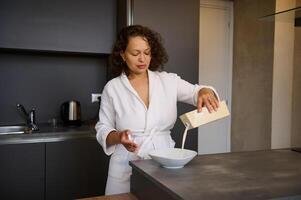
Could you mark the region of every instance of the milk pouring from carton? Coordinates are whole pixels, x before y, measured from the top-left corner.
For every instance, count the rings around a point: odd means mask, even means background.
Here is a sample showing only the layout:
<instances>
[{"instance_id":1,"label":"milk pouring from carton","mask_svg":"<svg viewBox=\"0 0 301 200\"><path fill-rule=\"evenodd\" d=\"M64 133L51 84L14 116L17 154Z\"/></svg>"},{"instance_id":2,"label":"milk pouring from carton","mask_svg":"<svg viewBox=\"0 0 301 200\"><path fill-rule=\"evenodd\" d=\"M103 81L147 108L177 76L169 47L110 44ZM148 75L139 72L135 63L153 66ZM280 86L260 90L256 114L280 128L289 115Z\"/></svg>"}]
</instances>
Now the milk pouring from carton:
<instances>
[{"instance_id":1,"label":"milk pouring from carton","mask_svg":"<svg viewBox=\"0 0 301 200\"><path fill-rule=\"evenodd\" d=\"M219 101L219 106L217 110L218 111L212 111L210 114L206 107L203 107L201 112L198 112L197 109L186 113L180 116L181 121L182 121L185 126L185 130L183 135L182 144L182 149L184 148L187 132L189 130L200 126L226 117L230 115L229 111L225 102L226 101L221 101L220 103Z\"/></svg>"}]
</instances>

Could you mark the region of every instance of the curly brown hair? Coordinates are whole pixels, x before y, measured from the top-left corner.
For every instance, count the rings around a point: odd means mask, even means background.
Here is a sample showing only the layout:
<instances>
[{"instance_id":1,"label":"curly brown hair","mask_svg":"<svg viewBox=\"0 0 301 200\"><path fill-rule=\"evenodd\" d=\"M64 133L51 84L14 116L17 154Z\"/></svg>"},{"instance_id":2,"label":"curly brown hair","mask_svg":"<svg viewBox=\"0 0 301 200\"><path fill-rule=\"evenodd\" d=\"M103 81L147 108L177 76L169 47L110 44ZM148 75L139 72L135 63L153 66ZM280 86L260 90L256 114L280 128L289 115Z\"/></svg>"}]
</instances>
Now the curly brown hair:
<instances>
[{"instance_id":1,"label":"curly brown hair","mask_svg":"<svg viewBox=\"0 0 301 200\"><path fill-rule=\"evenodd\" d=\"M113 77L119 76L124 71L128 76L129 72L129 69L127 65L123 60L120 53L125 51L127 47L130 36L131 37L142 36L140 37L146 38L151 50L151 60L149 70L156 71L164 70L163 69L164 64L168 61L168 56L165 49L162 44L162 39L159 33L152 30L147 27L139 25L133 25L122 28L118 35L110 57L110 62L111 70Z\"/></svg>"}]
</instances>

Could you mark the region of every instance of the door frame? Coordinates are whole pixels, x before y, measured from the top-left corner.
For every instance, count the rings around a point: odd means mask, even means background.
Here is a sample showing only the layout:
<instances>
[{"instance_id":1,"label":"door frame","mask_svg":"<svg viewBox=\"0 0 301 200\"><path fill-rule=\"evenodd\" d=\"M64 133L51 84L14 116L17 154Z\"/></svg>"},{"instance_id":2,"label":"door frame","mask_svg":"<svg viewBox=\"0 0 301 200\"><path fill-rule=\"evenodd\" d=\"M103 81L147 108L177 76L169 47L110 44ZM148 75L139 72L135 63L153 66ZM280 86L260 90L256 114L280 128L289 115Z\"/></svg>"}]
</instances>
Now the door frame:
<instances>
[{"instance_id":1,"label":"door frame","mask_svg":"<svg viewBox=\"0 0 301 200\"><path fill-rule=\"evenodd\" d=\"M229 77L227 77L229 81L228 86L228 96L226 100L228 102L226 102L230 112L231 114L232 107L232 88L233 60L233 46L234 20L234 15L233 2L230 0L200 0L200 9L203 8L212 8L219 9L228 10L230 15L229 18L229 25L228 25L230 30L229 33L229 55L228 62L229 70L227 76ZM231 151L231 115L229 117L229 121L227 141L227 145L226 149L228 153L229 152ZM199 51L201 50L200 45L200 39L199 42ZM200 68L200 60L199 62L199 70ZM199 20L201 16L201 11L200 13ZM202 22L200 20L199 22L200 24ZM201 24L200 25L199 29L201 28ZM199 52L200 56L201 52Z\"/></svg>"}]
</instances>

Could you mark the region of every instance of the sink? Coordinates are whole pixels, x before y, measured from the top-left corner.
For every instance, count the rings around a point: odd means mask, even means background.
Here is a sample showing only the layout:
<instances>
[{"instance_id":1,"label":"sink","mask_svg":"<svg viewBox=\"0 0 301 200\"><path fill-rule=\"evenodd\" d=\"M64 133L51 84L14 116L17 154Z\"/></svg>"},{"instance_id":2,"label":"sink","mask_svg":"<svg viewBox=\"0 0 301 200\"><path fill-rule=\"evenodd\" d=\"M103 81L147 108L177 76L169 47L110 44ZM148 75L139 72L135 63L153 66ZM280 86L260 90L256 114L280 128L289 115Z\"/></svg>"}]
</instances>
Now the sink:
<instances>
[{"instance_id":1,"label":"sink","mask_svg":"<svg viewBox=\"0 0 301 200\"><path fill-rule=\"evenodd\" d=\"M15 134L20 134L29 133L31 130L26 126L21 126L17 125L15 126L0 126L0 135Z\"/></svg>"}]
</instances>

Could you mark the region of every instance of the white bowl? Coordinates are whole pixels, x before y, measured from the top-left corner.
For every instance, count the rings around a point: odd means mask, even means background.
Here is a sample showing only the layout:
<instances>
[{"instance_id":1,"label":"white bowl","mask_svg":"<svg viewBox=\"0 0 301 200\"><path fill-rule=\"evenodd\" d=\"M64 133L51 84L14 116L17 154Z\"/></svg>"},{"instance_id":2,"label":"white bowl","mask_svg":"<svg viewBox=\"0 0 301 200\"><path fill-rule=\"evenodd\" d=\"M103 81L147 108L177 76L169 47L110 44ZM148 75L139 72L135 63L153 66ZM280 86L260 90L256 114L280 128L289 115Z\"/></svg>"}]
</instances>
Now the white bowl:
<instances>
[{"instance_id":1,"label":"white bowl","mask_svg":"<svg viewBox=\"0 0 301 200\"><path fill-rule=\"evenodd\" d=\"M177 168L181 168L194 158L197 154L197 152L191 150L176 148L168 148L164 149L154 150L149 153L150 157L157 162L162 166L165 168L172 168L176 169Z\"/></svg>"}]
</instances>

